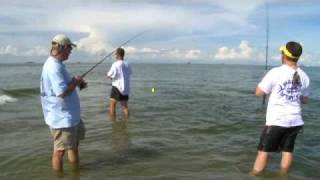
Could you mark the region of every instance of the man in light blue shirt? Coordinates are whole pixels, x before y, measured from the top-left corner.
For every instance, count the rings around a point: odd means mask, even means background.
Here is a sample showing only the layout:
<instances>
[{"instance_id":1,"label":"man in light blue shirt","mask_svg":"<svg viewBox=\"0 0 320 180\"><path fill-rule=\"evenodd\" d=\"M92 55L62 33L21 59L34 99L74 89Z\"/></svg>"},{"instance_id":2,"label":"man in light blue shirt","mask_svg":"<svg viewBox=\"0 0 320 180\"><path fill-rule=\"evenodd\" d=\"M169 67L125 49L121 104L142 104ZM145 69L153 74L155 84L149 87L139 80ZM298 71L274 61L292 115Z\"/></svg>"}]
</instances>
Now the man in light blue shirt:
<instances>
[{"instance_id":1,"label":"man in light blue shirt","mask_svg":"<svg viewBox=\"0 0 320 180\"><path fill-rule=\"evenodd\" d=\"M66 61L71 53L72 48L77 46L71 42L69 38L64 35L56 35L52 41L52 47L49 58L48 58L43 66L40 85L41 101L45 122L50 128L54 141L54 146L52 158L52 166L55 171L62 172L63 166L63 157L66 150L67 152L69 161L77 171L79 164L78 146L80 139L84 138L84 127L81 120L80 113L80 103L76 88L77 87L86 87L86 82L79 76L71 77L66 68L63 62Z\"/></svg>"},{"instance_id":2,"label":"man in light blue shirt","mask_svg":"<svg viewBox=\"0 0 320 180\"><path fill-rule=\"evenodd\" d=\"M59 60L54 57L50 56L47 60L43 67L42 78L41 94L42 100L42 105L46 123L49 127L54 129L61 128L66 128L76 126L80 121L80 106L79 99L78 95L76 91L72 91L68 96L62 97L61 96L68 87L68 84L73 81L66 69L64 64Z\"/></svg>"}]
</instances>

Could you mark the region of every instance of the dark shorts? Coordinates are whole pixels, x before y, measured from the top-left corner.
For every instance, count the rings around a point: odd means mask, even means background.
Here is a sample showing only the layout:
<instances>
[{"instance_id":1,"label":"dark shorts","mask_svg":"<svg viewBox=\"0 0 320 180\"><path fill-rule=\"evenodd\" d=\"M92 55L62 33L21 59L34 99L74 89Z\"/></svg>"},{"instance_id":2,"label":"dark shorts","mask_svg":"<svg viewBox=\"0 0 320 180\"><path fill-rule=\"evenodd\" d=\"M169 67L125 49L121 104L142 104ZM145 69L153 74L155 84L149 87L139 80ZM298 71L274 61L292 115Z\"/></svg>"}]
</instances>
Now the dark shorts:
<instances>
[{"instance_id":1,"label":"dark shorts","mask_svg":"<svg viewBox=\"0 0 320 180\"><path fill-rule=\"evenodd\" d=\"M115 100L118 101L127 101L129 100L129 96L127 95L122 95L118 89L116 87L112 86L110 97L110 98Z\"/></svg>"},{"instance_id":2,"label":"dark shorts","mask_svg":"<svg viewBox=\"0 0 320 180\"><path fill-rule=\"evenodd\" d=\"M299 132L302 131L303 126L288 127L272 126L265 126L263 130L262 134L260 138L260 142L258 146L258 150L260 151L269 152L278 152L282 151L287 152L293 152L296 137Z\"/></svg>"}]
</instances>

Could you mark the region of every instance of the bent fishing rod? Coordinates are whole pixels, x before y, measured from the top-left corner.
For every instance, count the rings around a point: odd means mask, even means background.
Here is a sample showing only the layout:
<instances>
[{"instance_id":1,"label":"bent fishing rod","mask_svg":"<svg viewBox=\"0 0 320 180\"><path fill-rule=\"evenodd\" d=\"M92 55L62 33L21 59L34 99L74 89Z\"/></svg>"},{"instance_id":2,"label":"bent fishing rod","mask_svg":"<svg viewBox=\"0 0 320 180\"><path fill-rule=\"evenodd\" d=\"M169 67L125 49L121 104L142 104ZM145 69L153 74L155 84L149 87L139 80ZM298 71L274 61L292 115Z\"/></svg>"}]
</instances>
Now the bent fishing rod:
<instances>
[{"instance_id":1,"label":"bent fishing rod","mask_svg":"<svg viewBox=\"0 0 320 180\"><path fill-rule=\"evenodd\" d=\"M83 78L90 72L94 69L100 64L113 54L116 50L116 49L121 47L127 44L134 39L135 39L140 36L146 33L147 32L151 31L150 30L146 30L142 32L137 34L123 43L113 50L108 54L105 56L97 63L93 66L87 71L80 76Z\"/></svg>"},{"instance_id":2,"label":"bent fishing rod","mask_svg":"<svg viewBox=\"0 0 320 180\"><path fill-rule=\"evenodd\" d=\"M266 3L266 51L265 66L265 74L267 73L268 67L268 57L269 41L269 6L267 1ZM265 105L266 99L266 94L263 95L262 105Z\"/></svg>"}]
</instances>

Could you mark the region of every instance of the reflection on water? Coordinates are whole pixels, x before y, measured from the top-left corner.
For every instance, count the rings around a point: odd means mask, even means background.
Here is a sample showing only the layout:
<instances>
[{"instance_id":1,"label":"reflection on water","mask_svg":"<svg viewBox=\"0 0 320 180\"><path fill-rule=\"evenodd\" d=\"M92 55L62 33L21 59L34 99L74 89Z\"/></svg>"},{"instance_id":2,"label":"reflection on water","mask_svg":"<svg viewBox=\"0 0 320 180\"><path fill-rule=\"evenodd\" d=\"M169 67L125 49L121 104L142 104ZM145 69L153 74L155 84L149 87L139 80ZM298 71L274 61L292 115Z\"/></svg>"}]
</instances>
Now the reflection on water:
<instances>
[{"instance_id":1,"label":"reflection on water","mask_svg":"<svg viewBox=\"0 0 320 180\"><path fill-rule=\"evenodd\" d=\"M54 173L54 177L52 177L52 179L61 180L80 180L80 171L78 170L74 170L70 172L52 172Z\"/></svg>"},{"instance_id":2,"label":"reflection on water","mask_svg":"<svg viewBox=\"0 0 320 180\"><path fill-rule=\"evenodd\" d=\"M118 120L112 122L112 128L111 143L112 151L117 158L122 159L128 157L129 149L129 141L128 128L127 130L128 125L128 121L126 120Z\"/></svg>"}]
</instances>

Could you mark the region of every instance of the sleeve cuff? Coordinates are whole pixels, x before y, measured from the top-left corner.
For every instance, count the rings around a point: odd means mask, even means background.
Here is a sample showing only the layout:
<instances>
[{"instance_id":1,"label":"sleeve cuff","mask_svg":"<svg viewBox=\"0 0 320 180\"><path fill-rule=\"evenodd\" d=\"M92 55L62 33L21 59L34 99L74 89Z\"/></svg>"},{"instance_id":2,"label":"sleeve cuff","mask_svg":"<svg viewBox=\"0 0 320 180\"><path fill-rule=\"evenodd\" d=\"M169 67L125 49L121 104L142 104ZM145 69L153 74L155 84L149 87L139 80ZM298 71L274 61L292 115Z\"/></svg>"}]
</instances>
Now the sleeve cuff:
<instances>
[{"instance_id":1,"label":"sleeve cuff","mask_svg":"<svg viewBox=\"0 0 320 180\"><path fill-rule=\"evenodd\" d=\"M61 95L65 92L68 87L66 86L60 86L62 87L58 87L55 91L56 96L60 96Z\"/></svg>"},{"instance_id":2,"label":"sleeve cuff","mask_svg":"<svg viewBox=\"0 0 320 180\"><path fill-rule=\"evenodd\" d=\"M262 84L264 83L259 83L258 85L258 89L259 87L265 94L269 94L271 92L267 89L269 88L267 88Z\"/></svg>"}]
</instances>

